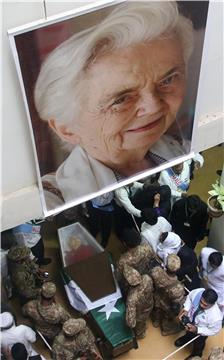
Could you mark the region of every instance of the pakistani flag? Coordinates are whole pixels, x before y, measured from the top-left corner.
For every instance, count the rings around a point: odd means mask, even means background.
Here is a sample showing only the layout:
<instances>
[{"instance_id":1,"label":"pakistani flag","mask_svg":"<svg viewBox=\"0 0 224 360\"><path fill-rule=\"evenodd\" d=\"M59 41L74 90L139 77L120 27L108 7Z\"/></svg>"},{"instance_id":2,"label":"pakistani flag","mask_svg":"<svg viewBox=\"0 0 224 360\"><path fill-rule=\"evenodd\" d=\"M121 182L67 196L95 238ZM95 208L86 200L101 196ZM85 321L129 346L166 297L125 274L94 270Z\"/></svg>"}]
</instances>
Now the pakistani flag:
<instances>
[{"instance_id":1,"label":"pakistani flag","mask_svg":"<svg viewBox=\"0 0 224 360\"><path fill-rule=\"evenodd\" d=\"M92 301L90 300L78 285L68 274L64 268L62 271L61 269L61 274L64 285L64 287L70 303L74 308L82 313L86 313L91 310L94 309L111 302L114 301L116 302L122 295L119 287L117 281L115 281L116 287L116 291L113 293L104 297L97 299L99 300Z\"/></svg>"},{"instance_id":2,"label":"pakistani flag","mask_svg":"<svg viewBox=\"0 0 224 360\"><path fill-rule=\"evenodd\" d=\"M91 314L94 319L103 332L106 339L111 343L114 348L121 344L133 339L133 333L131 329L126 325L125 310L125 306L124 302L122 298L120 298L104 305L102 308L102 306L90 311Z\"/></svg>"},{"instance_id":3,"label":"pakistani flag","mask_svg":"<svg viewBox=\"0 0 224 360\"><path fill-rule=\"evenodd\" d=\"M88 311L88 309L85 303L80 295L78 290L71 278L62 270L60 273L62 278L65 290L71 306L82 313L87 313Z\"/></svg>"}]
</instances>

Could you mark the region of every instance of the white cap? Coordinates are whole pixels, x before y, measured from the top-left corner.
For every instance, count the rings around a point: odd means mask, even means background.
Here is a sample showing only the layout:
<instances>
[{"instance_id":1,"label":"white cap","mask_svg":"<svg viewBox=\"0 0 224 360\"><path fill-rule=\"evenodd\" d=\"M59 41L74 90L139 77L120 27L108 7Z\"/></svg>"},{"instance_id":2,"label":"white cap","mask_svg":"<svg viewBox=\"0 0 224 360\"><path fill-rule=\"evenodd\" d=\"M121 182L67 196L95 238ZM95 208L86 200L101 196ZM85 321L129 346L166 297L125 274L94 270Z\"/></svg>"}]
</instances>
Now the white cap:
<instances>
[{"instance_id":1,"label":"white cap","mask_svg":"<svg viewBox=\"0 0 224 360\"><path fill-rule=\"evenodd\" d=\"M14 319L11 313L7 312L4 312L0 314L0 328L4 329L5 328L9 328L13 325L14 321Z\"/></svg>"}]
</instances>

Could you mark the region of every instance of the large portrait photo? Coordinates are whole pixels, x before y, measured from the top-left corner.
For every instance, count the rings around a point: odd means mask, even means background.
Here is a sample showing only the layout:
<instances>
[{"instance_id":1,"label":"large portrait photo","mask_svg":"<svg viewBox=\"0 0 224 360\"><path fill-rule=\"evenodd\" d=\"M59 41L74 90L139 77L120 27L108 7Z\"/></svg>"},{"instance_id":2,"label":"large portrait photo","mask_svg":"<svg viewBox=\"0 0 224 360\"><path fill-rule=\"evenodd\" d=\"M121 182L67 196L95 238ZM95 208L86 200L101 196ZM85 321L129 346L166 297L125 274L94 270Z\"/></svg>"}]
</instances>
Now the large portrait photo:
<instances>
[{"instance_id":1,"label":"large portrait photo","mask_svg":"<svg viewBox=\"0 0 224 360\"><path fill-rule=\"evenodd\" d=\"M170 165L171 161L182 158L192 152L192 142L195 109L208 7L208 1L118 1L110 3L101 1L100 5L88 5L84 8L73 13L50 19L22 28L13 29L8 32L22 89L33 140L42 205L45 214L53 214L123 185L134 178L142 178Z\"/></svg>"}]
</instances>

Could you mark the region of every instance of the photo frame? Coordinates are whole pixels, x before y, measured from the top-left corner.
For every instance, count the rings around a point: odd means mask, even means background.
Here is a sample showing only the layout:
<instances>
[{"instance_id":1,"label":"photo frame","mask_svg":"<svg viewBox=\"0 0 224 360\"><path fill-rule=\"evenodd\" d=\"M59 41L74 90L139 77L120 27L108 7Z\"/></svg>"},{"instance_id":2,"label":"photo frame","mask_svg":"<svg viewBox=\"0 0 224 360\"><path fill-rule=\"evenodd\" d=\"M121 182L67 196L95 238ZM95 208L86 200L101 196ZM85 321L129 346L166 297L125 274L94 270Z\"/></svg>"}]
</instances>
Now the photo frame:
<instances>
[{"instance_id":1,"label":"photo frame","mask_svg":"<svg viewBox=\"0 0 224 360\"><path fill-rule=\"evenodd\" d=\"M29 123L35 158L41 202L45 216L53 215L95 197L150 175L193 157L194 153L193 145L197 127L194 116L208 8L208 1L177 1L180 13L191 22L194 46L188 60L186 73L179 75L180 70L173 60L166 66L155 59L150 63L150 58L143 48L138 46L137 40L133 40L130 28L126 45L120 44L116 50L110 43L110 38L102 37L100 33L104 27L109 29L109 22L116 24L116 14L121 14L120 7L131 6L142 6L151 2L109 1L104 0L83 6L75 10L45 19L20 27L8 31L10 44L14 58ZM111 124L122 124L126 122L125 111L131 113L134 109L139 112L137 105L143 97L143 82L150 82L156 92L163 91L157 109L148 116L132 115L129 124L114 128ZM121 90L118 86L130 87L123 82L130 77L125 75L126 65L130 62L129 73L135 60L139 66L160 66L159 70L153 70L151 78L147 79L143 75L137 86L140 90ZM171 90L165 89L169 81L175 82L175 76L179 76L178 81L184 76L184 94L178 106L163 100ZM120 96L110 106L98 99L115 89ZM139 51L143 53L142 59L147 58L147 65L140 63L141 56L132 57ZM164 60L163 46L153 48ZM52 89L57 80L63 81L63 87L58 85L58 90ZM60 50L64 62L62 66L56 56ZM119 60L107 60L110 54L117 54ZM143 147L148 149L139 161L139 156ZM116 68L116 62L121 62L123 67ZM94 35L97 42L93 45ZM100 64L101 57L106 59ZM104 71L107 62L108 70ZM141 122L137 126L135 120ZM169 126L163 125L170 121ZM165 42L165 37L159 40ZM112 48L104 51L108 46ZM126 54L126 47L130 53ZM169 56L174 59L174 54ZM153 143L152 136L156 139ZM72 74L76 73L76 79Z\"/></svg>"}]
</instances>

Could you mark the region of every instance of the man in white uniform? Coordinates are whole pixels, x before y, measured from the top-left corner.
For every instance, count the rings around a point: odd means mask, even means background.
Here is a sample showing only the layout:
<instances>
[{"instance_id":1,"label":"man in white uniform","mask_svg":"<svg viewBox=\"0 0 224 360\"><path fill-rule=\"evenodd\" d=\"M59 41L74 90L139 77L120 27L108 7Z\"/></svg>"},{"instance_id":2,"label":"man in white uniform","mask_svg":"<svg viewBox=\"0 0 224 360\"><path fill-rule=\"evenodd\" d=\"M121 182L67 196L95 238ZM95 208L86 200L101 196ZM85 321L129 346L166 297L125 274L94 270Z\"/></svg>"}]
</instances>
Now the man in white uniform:
<instances>
[{"instance_id":1,"label":"man in white uniform","mask_svg":"<svg viewBox=\"0 0 224 360\"><path fill-rule=\"evenodd\" d=\"M189 187L191 174L190 168L192 160L188 160L184 162L176 165L170 168L161 171L158 181L160 185L167 185L170 187L171 191L171 205L176 201L182 198L187 196L187 191ZM195 168L198 169L198 168L203 166L204 160L201 154L196 154L193 160L195 163Z\"/></svg>"},{"instance_id":2,"label":"man in white uniform","mask_svg":"<svg viewBox=\"0 0 224 360\"><path fill-rule=\"evenodd\" d=\"M142 211L142 219L145 221L142 223L141 230L141 235L142 243L148 243L152 247L155 252L157 251L157 247L159 243L160 235L164 232L169 232L173 229L172 228L170 224L165 218L160 216L158 217L153 209L146 209Z\"/></svg>"},{"instance_id":3,"label":"man in white uniform","mask_svg":"<svg viewBox=\"0 0 224 360\"><path fill-rule=\"evenodd\" d=\"M171 254L178 254L178 252L180 249L182 245L182 241L179 236L173 232L164 232L166 233L162 233L159 239L160 242L159 243L157 247L157 255L161 258L164 263L165 264L166 264L168 255Z\"/></svg>"},{"instance_id":4,"label":"man in white uniform","mask_svg":"<svg viewBox=\"0 0 224 360\"><path fill-rule=\"evenodd\" d=\"M137 182L133 182L133 183L115 190L115 200L117 204L121 207L123 207L128 213L137 217L141 217L141 210L138 209L132 204L131 199L139 189L143 189L143 183Z\"/></svg>"},{"instance_id":5,"label":"man in white uniform","mask_svg":"<svg viewBox=\"0 0 224 360\"><path fill-rule=\"evenodd\" d=\"M179 347L184 345L198 335L201 335L193 341L193 350L190 356L184 359L189 360L195 356L201 357L204 349L206 340L208 336L216 335L220 331L222 327L222 314L217 304L217 300L218 296L216 292L212 289L197 288L199 289L192 290L188 295L184 304L184 307L179 316L180 321L184 326L187 331L185 335L179 338L175 342L175 346Z\"/></svg>"},{"instance_id":6,"label":"man in white uniform","mask_svg":"<svg viewBox=\"0 0 224 360\"><path fill-rule=\"evenodd\" d=\"M200 268L204 285L215 290L218 295L218 300L217 302L224 316L224 256L219 252L212 248L208 247L204 247L201 252L199 259Z\"/></svg>"},{"instance_id":7,"label":"man in white uniform","mask_svg":"<svg viewBox=\"0 0 224 360\"><path fill-rule=\"evenodd\" d=\"M133 196L138 192L136 191L142 190L144 184L139 182L134 182L130 184L115 190L114 195L115 193L115 216L116 228L116 232L119 237L122 236L124 228L133 228L137 223L139 227L142 221L141 216L141 210L137 208L132 204L131 200Z\"/></svg>"},{"instance_id":8,"label":"man in white uniform","mask_svg":"<svg viewBox=\"0 0 224 360\"><path fill-rule=\"evenodd\" d=\"M33 355L38 354L33 350L32 345L36 340L36 333L29 327L25 325L20 325L16 326L14 322L14 319L11 313L7 312L5 312L0 314L0 318L1 338L1 348L5 350L11 348L14 344L19 342L25 345L27 351L29 355Z\"/></svg>"}]
</instances>

